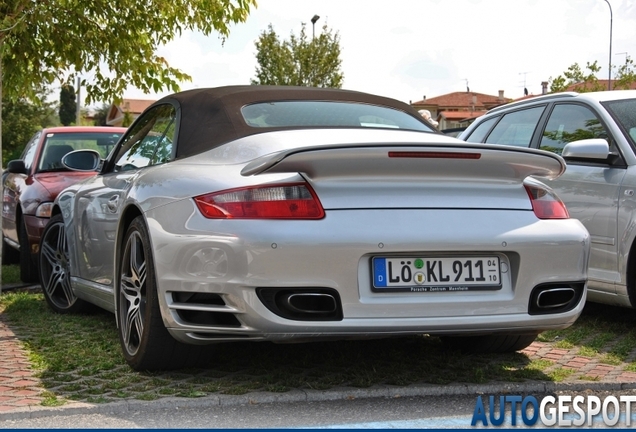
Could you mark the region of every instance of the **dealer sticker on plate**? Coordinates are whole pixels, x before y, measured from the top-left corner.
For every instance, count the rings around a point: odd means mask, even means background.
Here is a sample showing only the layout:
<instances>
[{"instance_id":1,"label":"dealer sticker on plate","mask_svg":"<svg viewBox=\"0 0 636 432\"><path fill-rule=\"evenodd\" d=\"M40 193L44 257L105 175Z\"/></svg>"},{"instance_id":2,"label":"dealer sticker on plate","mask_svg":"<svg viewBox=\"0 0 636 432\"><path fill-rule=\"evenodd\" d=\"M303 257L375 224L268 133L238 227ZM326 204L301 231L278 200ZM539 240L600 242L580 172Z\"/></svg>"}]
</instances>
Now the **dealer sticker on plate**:
<instances>
[{"instance_id":1,"label":"dealer sticker on plate","mask_svg":"<svg viewBox=\"0 0 636 432\"><path fill-rule=\"evenodd\" d=\"M452 291L490 290L497 290L501 288L500 264L499 256L471 256L469 257L400 257L396 258L376 257L372 258L373 276L373 288L377 291L445 292Z\"/></svg>"}]
</instances>

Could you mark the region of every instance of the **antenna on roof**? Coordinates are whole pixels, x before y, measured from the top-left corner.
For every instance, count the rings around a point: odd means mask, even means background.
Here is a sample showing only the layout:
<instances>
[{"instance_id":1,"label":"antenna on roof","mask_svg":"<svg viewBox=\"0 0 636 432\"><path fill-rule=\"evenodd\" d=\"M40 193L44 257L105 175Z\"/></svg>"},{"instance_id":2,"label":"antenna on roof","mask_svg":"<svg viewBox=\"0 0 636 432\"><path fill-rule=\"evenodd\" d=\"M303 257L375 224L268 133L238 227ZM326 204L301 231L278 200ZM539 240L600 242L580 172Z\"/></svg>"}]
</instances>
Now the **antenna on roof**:
<instances>
[{"instance_id":1,"label":"antenna on roof","mask_svg":"<svg viewBox=\"0 0 636 432\"><path fill-rule=\"evenodd\" d=\"M528 92L526 84L526 77L529 72L522 72L518 74L524 76L523 82L524 96L528 96Z\"/></svg>"},{"instance_id":2,"label":"antenna on roof","mask_svg":"<svg viewBox=\"0 0 636 432\"><path fill-rule=\"evenodd\" d=\"M625 64L627 64L629 59L629 53L627 52L620 52L622 53L617 53L614 55L625 55Z\"/></svg>"},{"instance_id":3,"label":"antenna on roof","mask_svg":"<svg viewBox=\"0 0 636 432\"><path fill-rule=\"evenodd\" d=\"M468 79L464 79L464 80L466 83L466 92L470 92L470 89L468 85L469 82Z\"/></svg>"}]
</instances>

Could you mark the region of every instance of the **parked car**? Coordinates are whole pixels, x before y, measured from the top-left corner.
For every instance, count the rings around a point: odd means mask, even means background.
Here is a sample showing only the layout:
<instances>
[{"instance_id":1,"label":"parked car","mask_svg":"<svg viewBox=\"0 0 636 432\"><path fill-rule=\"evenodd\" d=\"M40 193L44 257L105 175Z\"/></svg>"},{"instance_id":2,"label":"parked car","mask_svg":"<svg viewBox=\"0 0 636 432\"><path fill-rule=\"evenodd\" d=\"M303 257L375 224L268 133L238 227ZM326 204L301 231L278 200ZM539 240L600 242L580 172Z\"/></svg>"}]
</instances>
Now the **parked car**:
<instances>
[{"instance_id":1,"label":"parked car","mask_svg":"<svg viewBox=\"0 0 636 432\"><path fill-rule=\"evenodd\" d=\"M467 129L464 127L461 127L457 128L450 128L441 130L442 133L448 136L456 137L463 132L463 131Z\"/></svg>"},{"instance_id":2,"label":"parked car","mask_svg":"<svg viewBox=\"0 0 636 432\"><path fill-rule=\"evenodd\" d=\"M571 216L580 219L591 235L591 250L588 277L588 301L631 307L636 307L636 182L636 90L587 93L562 93L538 97L498 107L476 120L460 137L471 143L505 144L546 150L563 156L567 162L567 169L564 175L552 180L540 178L555 190L565 203Z\"/></svg>"},{"instance_id":3,"label":"parked car","mask_svg":"<svg viewBox=\"0 0 636 432\"><path fill-rule=\"evenodd\" d=\"M265 341L284 342L426 334L438 335L469 350L510 351L527 347L541 331L572 325L584 304L589 236L579 221L569 218L565 207L549 188L527 176L557 177L566 169L562 158L554 153L465 143L434 131L411 106L391 99L344 90L299 87L233 86L175 93L156 102L135 121L103 164L96 151L84 150L68 153L62 162L71 169L91 171L101 166L100 173L66 189L58 196L41 242L40 275L47 302L56 313L78 312L89 302L115 313L123 354L130 366L138 370L176 368L193 358L198 345L232 341ZM98 252L83 234L83 226L98 227L102 234Z\"/></svg>"},{"instance_id":4,"label":"parked car","mask_svg":"<svg viewBox=\"0 0 636 432\"><path fill-rule=\"evenodd\" d=\"M62 165L61 160L66 153L77 149L90 148L95 150L104 158L113 147L127 128L101 127L53 127L38 131L26 145L20 159L9 162L3 176L2 243L3 251L2 256L4 264L20 263L20 276L23 282L38 282L37 259L41 234L49 219L54 200L59 192L66 187L96 173L71 171Z\"/></svg>"}]
</instances>

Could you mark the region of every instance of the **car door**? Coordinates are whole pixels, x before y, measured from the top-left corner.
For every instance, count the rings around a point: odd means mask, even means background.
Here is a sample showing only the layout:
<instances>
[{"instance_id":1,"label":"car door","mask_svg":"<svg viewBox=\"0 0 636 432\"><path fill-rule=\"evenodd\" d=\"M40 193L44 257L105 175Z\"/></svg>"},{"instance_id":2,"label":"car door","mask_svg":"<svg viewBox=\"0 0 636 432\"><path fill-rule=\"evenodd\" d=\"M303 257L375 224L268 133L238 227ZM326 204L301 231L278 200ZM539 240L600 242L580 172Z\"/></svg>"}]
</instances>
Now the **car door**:
<instances>
[{"instance_id":1,"label":"car door","mask_svg":"<svg viewBox=\"0 0 636 432\"><path fill-rule=\"evenodd\" d=\"M592 138L606 138L615 157L609 159L607 163L569 162L565 174L554 180L540 179L555 189L557 193L566 205L571 217L579 219L588 230L591 236L591 250L588 273L591 287L597 290L608 292L615 292L614 284L620 280L617 255L618 251L618 237L617 220L621 185L626 172L626 166L619 153L614 140L598 115L591 107L577 103L556 103L550 113L539 142L539 148L560 154L567 143L577 140Z\"/></svg>"},{"instance_id":2,"label":"car door","mask_svg":"<svg viewBox=\"0 0 636 432\"><path fill-rule=\"evenodd\" d=\"M19 243L18 236L18 229L17 220L18 208L20 205L20 196L26 185L29 174L21 174L5 172L3 175L3 194L2 223L3 235L16 243ZM24 163L27 173L34 172L33 166L41 136L42 131L38 131L26 145L20 158Z\"/></svg>"},{"instance_id":3,"label":"car door","mask_svg":"<svg viewBox=\"0 0 636 432\"><path fill-rule=\"evenodd\" d=\"M78 259L81 264L78 270L82 278L106 285L113 285L116 238L122 212L127 205L134 205L134 198L129 197L135 188L135 180L152 166L170 161L174 158L173 143L175 138L176 108L169 104L162 104L149 109L131 126L105 165L102 173L83 185L77 194L74 215L77 242L76 249L80 251Z\"/></svg>"}]
</instances>

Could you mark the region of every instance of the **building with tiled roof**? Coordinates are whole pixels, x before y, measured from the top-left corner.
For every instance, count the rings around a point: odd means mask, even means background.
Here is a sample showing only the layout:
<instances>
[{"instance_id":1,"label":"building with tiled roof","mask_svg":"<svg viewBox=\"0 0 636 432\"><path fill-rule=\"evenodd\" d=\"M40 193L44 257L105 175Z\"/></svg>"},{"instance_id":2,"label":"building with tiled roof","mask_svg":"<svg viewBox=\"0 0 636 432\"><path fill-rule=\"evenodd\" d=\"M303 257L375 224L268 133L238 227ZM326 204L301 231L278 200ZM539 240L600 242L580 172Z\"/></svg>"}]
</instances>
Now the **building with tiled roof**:
<instances>
[{"instance_id":1,"label":"building with tiled roof","mask_svg":"<svg viewBox=\"0 0 636 432\"><path fill-rule=\"evenodd\" d=\"M580 92L581 90L586 91L603 91L608 90L608 87L611 87L611 90L636 90L636 82L632 82L627 86L621 86L619 82L615 80L612 80L610 86L608 86L608 79L599 79L593 83L580 82L580 83L571 84L565 91L573 91Z\"/></svg>"},{"instance_id":2,"label":"building with tiled roof","mask_svg":"<svg viewBox=\"0 0 636 432\"><path fill-rule=\"evenodd\" d=\"M471 123L474 119L484 114L490 109L509 102L512 100L504 97L504 91L499 91L499 96L495 96L474 92L467 91L465 92L455 92L431 98L424 97L424 99L416 102L411 102L411 106L418 110L426 110L430 111L432 119L438 121L440 130L464 127Z\"/></svg>"},{"instance_id":3,"label":"building with tiled roof","mask_svg":"<svg viewBox=\"0 0 636 432\"><path fill-rule=\"evenodd\" d=\"M580 92L603 91L607 91L608 87L608 79L598 79L595 83L583 82L572 84L565 88L564 92ZM636 82L633 82L626 86L623 86L613 79L611 83L612 90L636 90ZM550 84L546 81L541 83L542 87L542 96L549 93L548 85ZM514 100L515 102L531 98L539 95L530 94Z\"/></svg>"},{"instance_id":4,"label":"building with tiled roof","mask_svg":"<svg viewBox=\"0 0 636 432\"><path fill-rule=\"evenodd\" d=\"M135 99L122 99L121 103L113 103L109 109L106 119L106 124L110 126L120 126L124 125L124 121L129 115L128 122L131 122L137 118L144 110L155 102L155 100ZM127 124L124 126L128 126L131 124Z\"/></svg>"}]
</instances>

